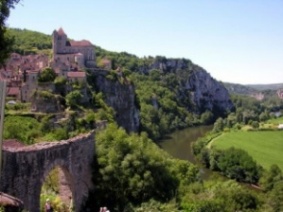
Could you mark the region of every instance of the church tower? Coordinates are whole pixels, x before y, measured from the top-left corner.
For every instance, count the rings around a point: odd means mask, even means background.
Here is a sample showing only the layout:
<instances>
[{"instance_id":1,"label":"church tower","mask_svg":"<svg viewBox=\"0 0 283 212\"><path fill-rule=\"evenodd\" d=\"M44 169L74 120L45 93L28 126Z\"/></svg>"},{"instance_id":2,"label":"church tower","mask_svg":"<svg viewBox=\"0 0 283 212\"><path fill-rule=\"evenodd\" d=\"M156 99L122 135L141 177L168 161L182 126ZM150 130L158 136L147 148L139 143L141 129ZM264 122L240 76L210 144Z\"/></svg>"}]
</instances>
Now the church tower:
<instances>
[{"instance_id":1,"label":"church tower","mask_svg":"<svg viewBox=\"0 0 283 212\"><path fill-rule=\"evenodd\" d=\"M58 31L54 30L53 35L52 43L53 47L53 55L63 53L67 53L66 50L67 36L62 28L61 27Z\"/></svg>"}]
</instances>

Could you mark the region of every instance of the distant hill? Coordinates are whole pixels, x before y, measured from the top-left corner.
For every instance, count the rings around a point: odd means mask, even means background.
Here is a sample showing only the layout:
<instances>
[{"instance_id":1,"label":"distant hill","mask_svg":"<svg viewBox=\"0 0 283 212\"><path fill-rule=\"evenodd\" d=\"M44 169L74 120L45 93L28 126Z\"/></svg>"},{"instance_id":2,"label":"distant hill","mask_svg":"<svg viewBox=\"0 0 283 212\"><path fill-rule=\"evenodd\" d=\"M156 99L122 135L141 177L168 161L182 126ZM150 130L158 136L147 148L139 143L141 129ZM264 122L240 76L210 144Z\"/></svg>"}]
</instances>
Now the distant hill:
<instances>
[{"instance_id":1,"label":"distant hill","mask_svg":"<svg viewBox=\"0 0 283 212\"><path fill-rule=\"evenodd\" d=\"M223 83L223 84L227 90L228 90L229 94L250 96L259 100L269 101L276 101L276 99L283 99L283 83L273 84L258 84L244 85L233 83Z\"/></svg>"},{"instance_id":2,"label":"distant hill","mask_svg":"<svg viewBox=\"0 0 283 212\"><path fill-rule=\"evenodd\" d=\"M275 84L255 84L245 85L245 86L255 89L259 91L268 90L275 90L282 89L283 87L283 83L277 83Z\"/></svg>"},{"instance_id":3,"label":"distant hill","mask_svg":"<svg viewBox=\"0 0 283 212\"><path fill-rule=\"evenodd\" d=\"M228 83L224 82L223 84L230 94L234 94L247 95L252 95L259 92L260 91L252 87L244 85L233 83Z\"/></svg>"},{"instance_id":4,"label":"distant hill","mask_svg":"<svg viewBox=\"0 0 283 212\"><path fill-rule=\"evenodd\" d=\"M248 95L252 95L261 92L265 92L270 90L272 91L276 91L280 89L283 89L283 83L269 84L250 84L246 85L234 83L231 83L223 82L224 86L225 86L229 93L234 94Z\"/></svg>"}]
</instances>

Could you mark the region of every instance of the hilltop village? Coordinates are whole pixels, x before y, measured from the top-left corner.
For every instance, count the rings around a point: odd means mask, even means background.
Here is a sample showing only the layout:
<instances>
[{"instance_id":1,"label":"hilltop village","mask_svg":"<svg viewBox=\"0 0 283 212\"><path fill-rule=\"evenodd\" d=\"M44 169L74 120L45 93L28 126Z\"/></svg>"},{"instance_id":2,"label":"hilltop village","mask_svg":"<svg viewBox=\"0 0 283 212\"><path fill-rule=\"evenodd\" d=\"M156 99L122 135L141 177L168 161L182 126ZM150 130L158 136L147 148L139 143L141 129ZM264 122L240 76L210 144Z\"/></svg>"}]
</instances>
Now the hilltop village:
<instances>
[{"instance_id":1,"label":"hilltop village","mask_svg":"<svg viewBox=\"0 0 283 212\"><path fill-rule=\"evenodd\" d=\"M43 70L48 67L54 70L57 76L64 76L68 81L75 82L75 81L82 82L86 82L86 74L84 69L93 69L96 67L95 56L95 46L89 41L85 40L77 41L69 40L66 34L62 28L53 31L52 38L52 57L43 54L27 55L21 55L13 52L10 57L6 62L5 66L0 69L0 80L7 80L7 96L12 97L16 100L23 102L31 102L31 96L34 90L42 89L46 88L42 84L38 83L38 78Z\"/></svg>"}]
</instances>

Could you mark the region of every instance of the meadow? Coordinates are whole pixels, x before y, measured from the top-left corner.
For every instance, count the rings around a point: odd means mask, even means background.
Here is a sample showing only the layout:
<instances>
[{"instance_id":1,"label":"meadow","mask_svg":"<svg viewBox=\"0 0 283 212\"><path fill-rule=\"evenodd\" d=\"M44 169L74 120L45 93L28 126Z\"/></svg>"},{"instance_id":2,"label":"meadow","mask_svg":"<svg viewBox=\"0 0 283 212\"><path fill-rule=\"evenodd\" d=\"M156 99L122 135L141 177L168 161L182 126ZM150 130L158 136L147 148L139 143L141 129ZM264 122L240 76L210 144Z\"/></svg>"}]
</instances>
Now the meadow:
<instances>
[{"instance_id":1,"label":"meadow","mask_svg":"<svg viewBox=\"0 0 283 212\"><path fill-rule=\"evenodd\" d=\"M225 133L214 140L211 146L221 149L225 149L233 146L233 147L242 149L249 153L257 162L259 164L265 168L265 169L269 169L270 165L275 164L279 166L282 171L283 169L283 131L238 131L232 132Z\"/></svg>"},{"instance_id":2,"label":"meadow","mask_svg":"<svg viewBox=\"0 0 283 212\"><path fill-rule=\"evenodd\" d=\"M283 115L282 117L271 119L266 122L269 124L273 124L278 125L279 124L283 124Z\"/></svg>"}]
</instances>

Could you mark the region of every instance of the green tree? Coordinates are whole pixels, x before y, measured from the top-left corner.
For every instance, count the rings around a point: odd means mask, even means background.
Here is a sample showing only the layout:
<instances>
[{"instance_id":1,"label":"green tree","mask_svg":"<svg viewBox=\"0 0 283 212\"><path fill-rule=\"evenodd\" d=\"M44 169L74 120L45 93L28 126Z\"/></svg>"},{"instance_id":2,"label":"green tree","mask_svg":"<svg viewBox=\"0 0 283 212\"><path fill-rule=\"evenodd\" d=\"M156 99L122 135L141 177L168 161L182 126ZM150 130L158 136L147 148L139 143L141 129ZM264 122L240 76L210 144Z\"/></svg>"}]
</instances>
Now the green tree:
<instances>
[{"instance_id":1,"label":"green tree","mask_svg":"<svg viewBox=\"0 0 283 212\"><path fill-rule=\"evenodd\" d=\"M14 6L21 0L1 0L0 3L0 66L2 66L5 60L8 56L11 51L11 48L13 43L13 39L11 37L10 38L6 32L7 29L6 28L5 22L8 17L9 17L10 13L10 9L15 7Z\"/></svg>"},{"instance_id":2,"label":"green tree","mask_svg":"<svg viewBox=\"0 0 283 212\"><path fill-rule=\"evenodd\" d=\"M204 124L212 124L213 122L213 115L211 111L205 111L205 112L201 114L201 122Z\"/></svg>"},{"instance_id":3,"label":"green tree","mask_svg":"<svg viewBox=\"0 0 283 212\"><path fill-rule=\"evenodd\" d=\"M254 129L258 129L259 127L259 122L257 121L252 121L252 123L251 124Z\"/></svg>"},{"instance_id":4,"label":"green tree","mask_svg":"<svg viewBox=\"0 0 283 212\"><path fill-rule=\"evenodd\" d=\"M144 132L140 135L134 134L129 135L121 128L114 124L109 124L105 130L97 133L96 138L96 149L97 161L94 166L94 184L97 185L94 191L96 201L100 206L105 204L117 209L114 211L123 211L126 205L130 203L137 205L148 200L153 199L160 201L167 201L173 198L176 194L179 184L187 185L197 180L198 169L194 166L184 161L175 160L170 157L151 141Z\"/></svg>"},{"instance_id":5,"label":"green tree","mask_svg":"<svg viewBox=\"0 0 283 212\"><path fill-rule=\"evenodd\" d=\"M216 161L217 165L217 168L226 176L232 179L234 179L241 182L256 183L257 183L260 177L261 172L261 169L256 163L251 156L247 155L249 154L243 150L239 149L236 149L232 147L226 150L221 150L219 155L218 153L216 158L212 158ZM211 152L210 156L214 155Z\"/></svg>"},{"instance_id":6,"label":"green tree","mask_svg":"<svg viewBox=\"0 0 283 212\"><path fill-rule=\"evenodd\" d=\"M271 206L274 212L281 212L283 209L283 181L282 181L275 183L273 190L270 192L269 197L269 203Z\"/></svg>"},{"instance_id":7,"label":"green tree","mask_svg":"<svg viewBox=\"0 0 283 212\"><path fill-rule=\"evenodd\" d=\"M260 180L260 184L264 190L265 191L269 191L273 189L274 185L278 182L282 181L283 183L283 176L282 172L278 166L274 164L273 164L268 171L264 172L263 175Z\"/></svg>"},{"instance_id":8,"label":"green tree","mask_svg":"<svg viewBox=\"0 0 283 212\"><path fill-rule=\"evenodd\" d=\"M62 76L57 76L54 81L55 89L56 93L58 93L62 95L63 96L65 96L66 89L66 85L67 81L66 77Z\"/></svg>"},{"instance_id":9,"label":"green tree","mask_svg":"<svg viewBox=\"0 0 283 212\"><path fill-rule=\"evenodd\" d=\"M38 78L38 82L52 82L54 81L56 77L56 73L55 72L52 68L48 67L46 68L42 71L40 73Z\"/></svg>"},{"instance_id":10,"label":"green tree","mask_svg":"<svg viewBox=\"0 0 283 212\"><path fill-rule=\"evenodd\" d=\"M40 126L39 122L35 119L30 117L16 116L6 116L4 122L5 120L4 124L3 137L6 139L16 139L26 144L30 144L34 143L34 139L39 136L41 132L39 131L40 127Z\"/></svg>"},{"instance_id":11,"label":"green tree","mask_svg":"<svg viewBox=\"0 0 283 212\"><path fill-rule=\"evenodd\" d=\"M78 105L83 97L83 96L80 92L79 90L74 90L76 91L73 91L67 94L66 97L66 101L67 105L71 107L72 108L73 108Z\"/></svg>"},{"instance_id":12,"label":"green tree","mask_svg":"<svg viewBox=\"0 0 283 212\"><path fill-rule=\"evenodd\" d=\"M216 132L221 132L224 128L224 122L223 118L218 118L214 124L213 130L211 131L218 133Z\"/></svg>"}]
</instances>

